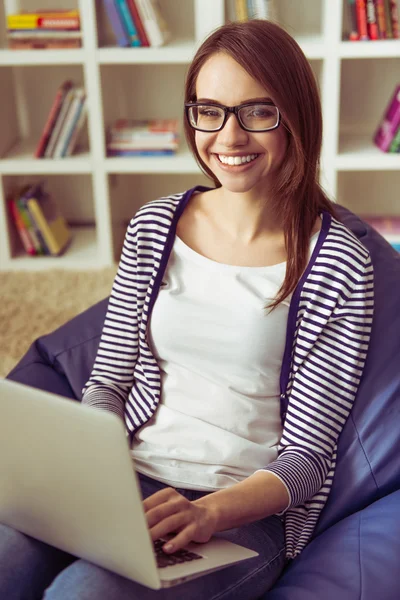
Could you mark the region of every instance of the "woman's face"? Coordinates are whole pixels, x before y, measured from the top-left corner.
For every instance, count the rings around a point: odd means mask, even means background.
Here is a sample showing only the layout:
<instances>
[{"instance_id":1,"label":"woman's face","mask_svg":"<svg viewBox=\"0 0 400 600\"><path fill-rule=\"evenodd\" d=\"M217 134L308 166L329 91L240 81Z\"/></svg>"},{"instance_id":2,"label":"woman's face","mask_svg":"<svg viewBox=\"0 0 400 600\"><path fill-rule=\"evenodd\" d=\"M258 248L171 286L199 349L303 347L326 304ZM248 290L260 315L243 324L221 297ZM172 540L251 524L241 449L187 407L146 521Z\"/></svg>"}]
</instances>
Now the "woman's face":
<instances>
[{"instance_id":1,"label":"woman's face","mask_svg":"<svg viewBox=\"0 0 400 600\"><path fill-rule=\"evenodd\" d=\"M242 130L234 114L230 113L223 129L218 132L196 132L195 137L196 145L199 155L203 161L215 175L223 187L230 191L237 193L266 190L271 179L283 160L287 146L286 131L282 125L271 131L254 133ZM268 90L246 72L235 60L225 53L219 53L210 57L202 67L197 78L196 90L197 102L209 101L226 106L236 106L247 102L272 100ZM226 164L228 157L247 157L248 162L237 165Z\"/></svg>"}]
</instances>

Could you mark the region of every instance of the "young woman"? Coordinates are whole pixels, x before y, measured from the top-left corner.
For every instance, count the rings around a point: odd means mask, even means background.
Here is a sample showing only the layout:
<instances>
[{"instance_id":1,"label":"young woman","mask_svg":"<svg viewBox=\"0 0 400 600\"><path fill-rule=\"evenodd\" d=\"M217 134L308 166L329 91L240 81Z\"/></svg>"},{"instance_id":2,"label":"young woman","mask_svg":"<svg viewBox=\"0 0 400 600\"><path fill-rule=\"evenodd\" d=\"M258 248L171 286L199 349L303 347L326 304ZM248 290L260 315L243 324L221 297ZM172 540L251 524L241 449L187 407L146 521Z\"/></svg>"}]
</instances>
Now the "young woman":
<instances>
[{"instance_id":1,"label":"young woman","mask_svg":"<svg viewBox=\"0 0 400 600\"><path fill-rule=\"evenodd\" d=\"M334 217L334 208L317 183L322 133L320 101L312 70L296 42L278 26L264 20L229 24L215 31L201 46L188 71L185 94L185 128L188 142L203 171L214 181L212 189L200 187L150 202L139 210L128 227L118 272L113 286L96 361L83 393L84 404L118 413L125 422L142 487L146 514L153 540L173 532L164 552L173 552L191 541L204 542L216 534L256 550L260 556L172 589L155 592L95 566L43 546L30 540L31 564L48 565L45 599L87 598L113 600L169 598L216 599L257 599L275 583L287 561L295 558L308 543L329 493L335 469L336 443L354 402L367 353L373 311L373 275L368 250ZM28 554L20 534L8 532L20 557Z\"/></svg>"}]
</instances>

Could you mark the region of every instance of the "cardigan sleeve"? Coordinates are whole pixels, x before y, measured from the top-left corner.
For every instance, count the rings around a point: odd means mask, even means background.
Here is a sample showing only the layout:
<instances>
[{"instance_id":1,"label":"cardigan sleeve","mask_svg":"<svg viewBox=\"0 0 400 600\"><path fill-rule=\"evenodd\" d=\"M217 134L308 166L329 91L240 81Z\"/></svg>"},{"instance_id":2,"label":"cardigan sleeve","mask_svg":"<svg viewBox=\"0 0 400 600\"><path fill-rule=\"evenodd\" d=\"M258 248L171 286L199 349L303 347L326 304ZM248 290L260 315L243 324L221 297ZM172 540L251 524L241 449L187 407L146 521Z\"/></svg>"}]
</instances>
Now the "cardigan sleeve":
<instances>
[{"instance_id":1,"label":"cardigan sleeve","mask_svg":"<svg viewBox=\"0 0 400 600\"><path fill-rule=\"evenodd\" d=\"M351 286L342 286L333 309L324 317L329 302L322 302L318 312L315 294L309 309L305 309L294 342L292 375L287 392L288 405L282 436L279 446L277 459L264 469L276 475L286 487L290 500L284 512L303 503L313 497L321 488L324 483L331 466L337 441L352 408L359 386L367 355L372 325L373 307L373 271L370 257L367 253ZM312 335L318 330L317 339Z\"/></svg>"},{"instance_id":2,"label":"cardigan sleeve","mask_svg":"<svg viewBox=\"0 0 400 600\"><path fill-rule=\"evenodd\" d=\"M82 390L82 403L97 408L111 411L117 414L123 419L125 403L133 384L133 373L138 354L137 293L135 283L137 264L135 230L135 221L133 217L127 229L117 273L113 283L99 345L93 368L89 379Z\"/></svg>"}]
</instances>

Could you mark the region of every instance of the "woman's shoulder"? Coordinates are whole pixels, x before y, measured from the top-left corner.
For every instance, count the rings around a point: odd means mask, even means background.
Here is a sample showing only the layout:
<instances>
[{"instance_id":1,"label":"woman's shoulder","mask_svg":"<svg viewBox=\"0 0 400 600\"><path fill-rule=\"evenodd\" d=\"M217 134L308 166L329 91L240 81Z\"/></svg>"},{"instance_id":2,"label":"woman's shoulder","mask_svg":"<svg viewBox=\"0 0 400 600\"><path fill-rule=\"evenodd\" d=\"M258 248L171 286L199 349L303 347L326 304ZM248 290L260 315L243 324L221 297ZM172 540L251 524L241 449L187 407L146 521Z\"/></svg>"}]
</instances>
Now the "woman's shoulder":
<instances>
[{"instance_id":1,"label":"woman's shoulder","mask_svg":"<svg viewBox=\"0 0 400 600\"><path fill-rule=\"evenodd\" d=\"M365 265L370 259L370 255L368 250L351 230L344 224L333 216L329 214L329 222L326 231L326 235L321 248L322 253L328 252L336 257L337 261L348 263L350 260L353 264L358 263Z\"/></svg>"}]
</instances>

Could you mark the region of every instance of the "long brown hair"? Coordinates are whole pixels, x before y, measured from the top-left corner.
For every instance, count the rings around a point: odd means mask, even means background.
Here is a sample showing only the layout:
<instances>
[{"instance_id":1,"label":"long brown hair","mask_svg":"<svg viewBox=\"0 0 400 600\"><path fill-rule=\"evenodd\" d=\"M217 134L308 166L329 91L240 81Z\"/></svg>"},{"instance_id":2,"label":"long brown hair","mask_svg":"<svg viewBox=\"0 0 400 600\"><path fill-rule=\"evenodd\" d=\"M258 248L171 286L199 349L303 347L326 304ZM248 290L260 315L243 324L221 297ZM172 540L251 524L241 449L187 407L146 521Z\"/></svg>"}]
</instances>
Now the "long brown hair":
<instances>
[{"instance_id":1,"label":"long brown hair","mask_svg":"<svg viewBox=\"0 0 400 600\"><path fill-rule=\"evenodd\" d=\"M292 37L277 25L266 20L255 20L229 23L214 31L199 48L188 70L185 87L185 102L196 101L196 83L200 69L211 56L219 52L228 54L255 79L263 84L280 110L282 122L288 132L287 154L272 184L271 199L283 225L287 257L287 266L285 279L276 297L267 307L272 310L294 290L308 262L310 236L316 220L322 210L335 214L332 203L324 193L318 181L322 134L322 116L318 89L313 72L302 50ZM185 118L184 126L187 142L201 169L219 188L221 184L200 158L195 144L195 133Z\"/></svg>"}]
</instances>

